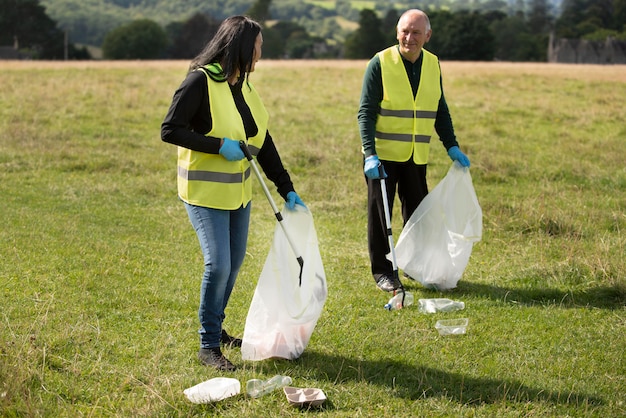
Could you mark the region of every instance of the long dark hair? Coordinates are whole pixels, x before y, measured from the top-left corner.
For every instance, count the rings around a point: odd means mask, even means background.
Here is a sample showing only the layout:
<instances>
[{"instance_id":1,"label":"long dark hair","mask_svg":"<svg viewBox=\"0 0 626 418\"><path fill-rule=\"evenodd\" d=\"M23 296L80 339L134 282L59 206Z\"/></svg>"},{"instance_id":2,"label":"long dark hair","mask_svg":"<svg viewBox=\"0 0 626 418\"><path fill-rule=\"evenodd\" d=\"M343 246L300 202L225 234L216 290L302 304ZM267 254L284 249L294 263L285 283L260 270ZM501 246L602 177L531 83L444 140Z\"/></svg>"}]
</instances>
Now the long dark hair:
<instances>
[{"instance_id":1,"label":"long dark hair","mask_svg":"<svg viewBox=\"0 0 626 418\"><path fill-rule=\"evenodd\" d=\"M256 38L261 31L261 25L247 16L238 15L229 17L221 23L215 35L207 44L204 48L191 62L189 67L189 71L193 71L202 66L213 63L218 63L222 65L224 79L228 79L239 71L238 82L242 82L245 79L252 68Z\"/></svg>"}]
</instances>

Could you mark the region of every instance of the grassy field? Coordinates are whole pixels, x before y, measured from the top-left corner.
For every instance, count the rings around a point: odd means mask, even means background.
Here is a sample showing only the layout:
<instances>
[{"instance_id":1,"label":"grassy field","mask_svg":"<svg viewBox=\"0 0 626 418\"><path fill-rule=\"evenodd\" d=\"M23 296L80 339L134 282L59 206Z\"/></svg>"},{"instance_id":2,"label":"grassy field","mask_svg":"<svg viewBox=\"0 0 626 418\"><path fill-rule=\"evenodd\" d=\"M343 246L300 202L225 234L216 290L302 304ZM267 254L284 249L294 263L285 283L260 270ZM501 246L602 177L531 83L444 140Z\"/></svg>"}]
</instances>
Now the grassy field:
<instances>
[{"instance_id":1,"label":"grassy field","mask_svg":"<svg viewBox=\"0 0 626 418\"><path fill-rule=\"evenodd\" d=\"M456 290L441 294L408 281L404 285L418 297L448 297L466 302L466 309L460 313L422 314L415 307L389 312L382 309L389 296L377 290L369 274L366 240L365 193L356 116L365 61L260 62L252 78L271 114L271 131L299 193L313 213L330 294L309 345L299 360L242 361L239 349L224 350L239 369L224 375L198 364L197 307L202 264L199 246L175 190L175 148L160 141L160 126L173 94L184 76L188 62L100 62L78 63L0 62L0 180L2 224L0 237L0 417L88 417L304 416L313 412L292 408L280 391L255 399L240 396L210 405L191 405L181 391L220 374L245 381L280 374L291 376L296 387L321 387L329 399L315 416L344 417L545 417L618 417L626 415L626 258L626 127L625 123L626 67L615 66L443 62L444 86L461 147L472 160L471 176L483 211L484 233ZM268 250L276 219L256 182L248 254L227 312L225 326L232 334L243 335L247 311ZM433 141L428 177L431 190L446 173L451 163L439 141ZM467 335L441 338L433 327L437 318L469 317ZM402 222L394 212L394 236L399 237Z\"/></svg>"}]
</instances>

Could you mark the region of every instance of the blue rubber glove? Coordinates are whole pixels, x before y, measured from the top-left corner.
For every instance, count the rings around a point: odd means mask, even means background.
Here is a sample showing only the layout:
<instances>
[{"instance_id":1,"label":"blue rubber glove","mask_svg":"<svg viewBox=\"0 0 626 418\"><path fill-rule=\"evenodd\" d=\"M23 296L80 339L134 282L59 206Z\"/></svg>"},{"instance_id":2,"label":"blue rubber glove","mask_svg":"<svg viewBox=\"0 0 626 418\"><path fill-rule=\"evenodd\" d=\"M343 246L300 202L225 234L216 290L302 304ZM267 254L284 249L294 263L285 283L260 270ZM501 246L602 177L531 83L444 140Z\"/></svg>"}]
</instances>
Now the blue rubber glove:
<instances>
[{"instance_id":1,"label":"blue rubber glove","mask_svg":"<svg viewBox=\"0 0 626 418\"><path fill-rule=\"evenodd\" d=\"M470 161L468 157L460 150L458 146L453 146L448 150L448 154L450 158L454 161L458 161L463 167L469 167L470 165Z\"/></svg>"},{"instance_id":2,"label":"blue rubber glove","mask_svg":"<svg viewBox=\"0 0 626 418\"><path fill-rule=\"evenodd\" d=\"M225 137L221 146L219 150L219 154L221 155L229 161L238 161L244 159L245 155L241 149L239 142Z\"/></svg>"},{"instance_id":3,"label":"blue rubber glove","mask_svg":"<svg viewBox=\"0 0 626 418\"><path fill-rule=\"evenodd\" d=\"M291 210L295 209L295 205L298 204L306 208L306 206L298 195L295 191L291 191L287 194L286 198L286 202L287 208Z\"/></svg>"},{"instance_id":4,"label":"blue rubber glove","mask_svg":"<svg viewBox=\"0 0 626 418\"><path fill-rule=\"evenodd\" d=\"M377 155L371 155L365 159L364 170L365 175L370 179L381 179L380 174L379 165L382 170L383 178L388 177L384 170L384 168L381 164Z\"/></svg>"}]
</instances>

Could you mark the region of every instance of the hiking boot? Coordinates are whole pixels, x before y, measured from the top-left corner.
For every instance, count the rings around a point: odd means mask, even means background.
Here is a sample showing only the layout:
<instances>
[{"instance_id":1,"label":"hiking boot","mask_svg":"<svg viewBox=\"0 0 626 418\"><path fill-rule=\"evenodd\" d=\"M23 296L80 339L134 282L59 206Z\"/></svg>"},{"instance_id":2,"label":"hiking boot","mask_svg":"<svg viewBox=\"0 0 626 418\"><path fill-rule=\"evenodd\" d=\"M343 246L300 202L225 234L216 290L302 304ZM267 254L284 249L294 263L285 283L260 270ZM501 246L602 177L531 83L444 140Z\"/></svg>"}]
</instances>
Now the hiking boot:
<instances>
[{"instance_id":1,"label":"hiking boot","mask_svg":"<svg viewBox=\"0 0 626 418\"><path fill-rule=\"evenodd\" d=\"M226 371L234 371L236 368L229 360L224 357L219 347L214 348L201 348L198 353L198 358L204 365L213 367L219 370Z\"/></svg>"},{"instance_id":2,"label":"hiking boot","mask_svg":"<svg viewBox=\"0 0 626 418\"><path fill-rule=\"evenodd\" d=\"M221 343L226 346L233 347L241 347L242 345L242 339L230 336L225 330L222 330L221 339Z\"/></svg>"},{"instance_id":3,"label":"hiking boot","mask_svg":"<svg viewBox=\"0 0 626 418\"><path fill-rule=\"evenodd\" d=\"M401 287L401 283L399 279L393 274L382 274L374 277L378 288L386 292L391 292Z\"/></svg>"}]
</instances>

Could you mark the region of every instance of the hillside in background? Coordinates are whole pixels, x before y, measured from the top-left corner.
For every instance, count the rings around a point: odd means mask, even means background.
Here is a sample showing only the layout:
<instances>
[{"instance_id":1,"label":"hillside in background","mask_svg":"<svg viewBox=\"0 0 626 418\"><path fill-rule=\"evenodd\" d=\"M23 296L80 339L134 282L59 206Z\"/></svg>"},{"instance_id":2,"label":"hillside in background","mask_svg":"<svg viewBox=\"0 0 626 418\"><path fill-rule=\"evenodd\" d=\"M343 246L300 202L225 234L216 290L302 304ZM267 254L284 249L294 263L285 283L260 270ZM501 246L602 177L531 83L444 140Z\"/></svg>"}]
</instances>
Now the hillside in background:
<instances>
[{"instance_id":1,"label":"hillside in background","mask_svg":"<svg viewBox=\"0 0 626 418\"><path fill-rule=\"evenodd\" d=\"M106 33L119 26L133 20L147 18L165 26L172 23L184 21L194 14L199 12L220 19L236 14L245 14L255 2L250 0L43 0L39 2L45 7L48 15L58 23L60 28L68 31L71 42L97 46L101 44ZM270 8L271 19L297 22L312 33L322 37L341 41L353 27L348 23L358 21L360 9L369 8L383 14L392 7L398 10L415 7L424 7L425 2L411 1L399 1L299 0L272 0ZM519 4L517 0L432 0L427 3L429 9L470 10L499 10L509 14L514 13ZM556 15L562 0L547 0Z\"/></svg>"}]
</instances>

